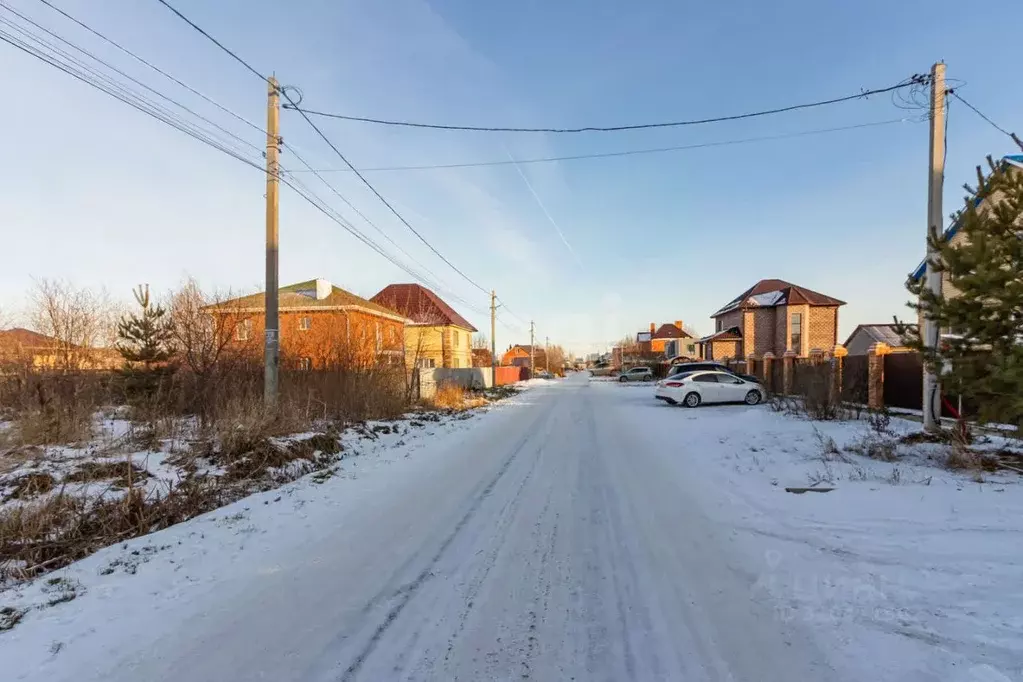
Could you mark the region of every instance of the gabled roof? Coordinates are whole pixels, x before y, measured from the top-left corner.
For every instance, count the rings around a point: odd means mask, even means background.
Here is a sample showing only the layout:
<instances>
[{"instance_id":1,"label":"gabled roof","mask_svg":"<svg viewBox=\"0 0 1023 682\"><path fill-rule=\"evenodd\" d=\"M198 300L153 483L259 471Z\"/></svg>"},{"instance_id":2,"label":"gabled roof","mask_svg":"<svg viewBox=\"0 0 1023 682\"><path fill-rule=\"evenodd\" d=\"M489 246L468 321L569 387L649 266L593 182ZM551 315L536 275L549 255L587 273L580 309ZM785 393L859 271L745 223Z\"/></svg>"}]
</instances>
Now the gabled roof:
<instances>
[{"instance_id":1,"label":"gabled roof","mask_svg":"<svg viewBox=\"0 0 1023 682\"><path fill-rule=\"evenodd\" d=\"M1001 160L1005 163L1023 170L1023 154L1004 155ZM960 228L961 224L958 215L949 226L945 230L943 235L945 239L950 239L956 235ZM926 256L910 274L910 279L916 281L920 280L924 275L926 268ZM975 207L979 206L982 202L981 198L977 197L973 202Z\"/></svg>"},{"instance_id":2,"label":"gabled roof","mask_svg":"<svg viewBox=\"0 0 1023 682\"><path fill-rule=\"evenodd\" d=\"M886 324L862 324L857 326L847 339L844 345L847 346L852 342L854 337L859 333L864 333L874 342L881 342L894 347L904 346L905 340L898 334L895 323L888 323ZM917 329L917 325L908 323L905 327L914 331Z\"/></svg>"},{"instance_id":3,"label":"gabled roof","mask_svg":"<svg viewBox=\"0 0 1023 682\"><path fill-rule=\"evenodd\" d=\"M742 339L742 333L738 327L733 327L714 333L698 340L699 343L705 343L713 341L740 340Z\"/></svg>"},{"instance_id":4,"label":"gabled roof","mask_svg":"<svg viewBox=\"0 0 1023 682\"><path fill-rule=\"evenodd\" d=\"M733 310L784 305L838 306L845 305L844 301L777 279L765 279L758 282L711 315L712 319Z\"/></svg>"},{"instance_id":5,"label":"gabled roof","mask_svg":"<svg viewBox=\"0 0 1023 682\"><path fill-rule=\"evenodd\" d=\"M651 336L652 339L673 339L686 337L691 339L691 335L678 327L671 323L665 323L660 326Z\"/></svg>"},{"instance_id":6,"label":"gabled roof","mask_svg":"<svg viewBox=\"0 0 1023 682\"><path fill-rule=\"evenodd\" d=\"M474 332L479 331L432 291L418 284L390 284L371 298L372 301L398 312L416 324L435 326L455 326Z\"/></svg>"},{"instance_id":7,"label":"gabled roof","mask_svg":"<svg viewBox=\"0 0 1023 682\"><path fill-rule=\"evenodd\" d=\"M19 346L27 348L47 348L58 344L59 340L55 338L44 335L34 331L22 328L13 328L9 330L0 330L0 346Z\"/></svg>"},{"instance_id":8,"label":"gabled roof","mask_svg":"<svg viewBox=\"0 0 1023 682\"><path fill-rule=\"evenodd\" d=\"M392 310L340 288L322 280L315 279L280 288L278 292L279 300L278 306L280 311L295 310L305 310L319 308L330 310L358 309L373 314L393 319L404 321L402 317ZM260 292L252 295L229 300L212 307L216 309L263 312L265 304L265 292ZM318 286L327 285L327 294L321 297L317 297Z\"/></svg>"}]
</instances>

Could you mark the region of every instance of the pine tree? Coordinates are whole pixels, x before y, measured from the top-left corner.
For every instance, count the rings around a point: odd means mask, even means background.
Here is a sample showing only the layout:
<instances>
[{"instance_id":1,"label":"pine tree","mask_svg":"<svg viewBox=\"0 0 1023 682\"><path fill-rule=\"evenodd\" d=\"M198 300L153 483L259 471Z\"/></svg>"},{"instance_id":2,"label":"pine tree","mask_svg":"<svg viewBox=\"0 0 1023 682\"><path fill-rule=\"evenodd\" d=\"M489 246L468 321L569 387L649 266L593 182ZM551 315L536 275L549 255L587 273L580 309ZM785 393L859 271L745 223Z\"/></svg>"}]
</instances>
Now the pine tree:
<instances>
[{"instance_id":1,"label":"pine tree","mask_svg":"<svg viewBox=\"0 0 1023 682\"><path fill-rule=\"evenodd\" d=\"M151 369L159 363L167 361L172 355L170 346L173 336L172 322L162 307L151 303L148 285L140 285L133 293L142 310L140 314L130 314L121 318L118 325L118 336L117 349L130 365L141 365L146 369Z\"/></svg>"},{"instance_id":2,"label":"pine tree","mask_svg":"<svg viewBox=\"0 0 1023 682\"><path fill-rule=\"evenodd\" d=\"M949 297L937 295L927 289L923 280L908 283L908 289L919 298L914 307L935 321L943 333L936 348L925 348L921 340L922 329L912 336L910 344L922 353L925 364L941 375L943 394L960 395L977 406L980 421L1016 424L1023 428L1023 172L1004 163L996 164L988 157L991 173L985 177L978 166L978 188L966 187L965 208L954 216L962 237L953 245L949 237L943 236L930 242L937 253L931 264L957 293Z\"/></svg>"}]
</instances>

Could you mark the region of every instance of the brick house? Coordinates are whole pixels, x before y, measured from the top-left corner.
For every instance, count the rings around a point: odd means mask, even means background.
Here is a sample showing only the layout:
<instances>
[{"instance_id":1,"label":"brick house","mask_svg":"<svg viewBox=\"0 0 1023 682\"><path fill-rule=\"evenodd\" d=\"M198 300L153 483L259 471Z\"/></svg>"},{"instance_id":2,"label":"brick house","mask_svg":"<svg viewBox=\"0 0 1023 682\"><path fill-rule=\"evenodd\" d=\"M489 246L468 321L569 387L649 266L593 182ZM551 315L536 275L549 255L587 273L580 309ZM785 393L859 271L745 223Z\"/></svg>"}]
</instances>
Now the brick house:
<instances>
[{"instance_id":1,"label":"brick house","mask_svg":"<svg viewBox=\"0 0 1023 682\"><path fill-rule=\"evenodd\" d=\"M512 345L501 358L501 366L509 366L530 367L530 362L531 346L527 345ZM537 368L542 368L546 367L546 355L545 348L537 346L532 349L533 360Z\"/></svg>"},{"instance_id":2,"label":"brick house","mask_svg":"<svg viewBox=\"0 0 1023 682\"><path fill-rule=\"evenodd\" d=\"M764 279L729 302L711 316L715 321L715 332L699 341L704 359L744 358L750 355L761 357L768 351L779 357L790 350L800 357L807 357L812 350L831 351L837 343L838 309L844 302L829 296L777 279Z\"/></svg>"},{"instance_id":3,"label":"brick house","mask_svg":"<svg viewBox=\"0 0 1023 682\"><path fill-rule=\"evenodd\" d=\"M478 330L432 291L418 284L391 284L373 296L370 300L398 313L407 319L404 334L407 364L425 368L468 368L473 366L470 336Z\"/></svg>"},{"instance_id":4,"label":"brick house","mask_svg":"<svg viewBox=\"0 0 1023 682\"><path fill-rule=\"evenodd\" d=\"M281 365L298 369L318 369L336 366L368 367L380 363L401 365L404 354L403 346L405 318L393 311L333 285L325 279L317 279L279 288L279 320ZM223 328L231 333L230 347L239 352L262 356L265 327L265 293L259 293L223 302L207 310L221 318Z\"/></svg>"},{"instance_id":5,"label":"brick house","mask_svg":"<svg viewBox=\"0 0 1023 682\"><path fill-rule=\"evenodd\" d=\"M19 368L23 369L69 371L97 371L119 369L124 365L124 359L114 347L89 347L63 342L59 339L22 328L13 328L8 330L0 330L0 374Z\"/></svg>"},{"instance_id":6,"label":"brick house","mask_svg":"<svg viewBox=\"0 0 1023 682\"><path fill-rule=\"evenodd\" d=\"M944 232L944 237L950 240L950 244L954 247L966 242L966 235L960 231L961 223L956 218ZM1008 172L1017 173L1023 173L1023 154L1005 155L1001 160L1002 165ZM941 279L941 288L942 296L946 298L955 298L960 294L949 280L947 274L939 272L934 274ZM976 198L975 202L978 212L983 213L990 210L1001 201L1002 197L1000 193L996 191L986 203ZM919 282L925 277L926 269L926 257L917 266L909 276L909 280ZM919 329L923 329L922 313L918 312L918 321ZM944 334L952 330L942 330Z\"/></svg>"},{"instance_id":7,"label":"brick house","mask_svg":"<svg viewBox=\"0 0 1023 682\"><path fill-rule=\"evenodd\" d=\"M658 327L656 323L650 322L649 332L638 332L636 338L640 354L653 354L671 357L682 355L691 355L695 353L695 341L690 333L685 331L682 319L672 323L664 323Z\"/></svg>"}]
</instances>

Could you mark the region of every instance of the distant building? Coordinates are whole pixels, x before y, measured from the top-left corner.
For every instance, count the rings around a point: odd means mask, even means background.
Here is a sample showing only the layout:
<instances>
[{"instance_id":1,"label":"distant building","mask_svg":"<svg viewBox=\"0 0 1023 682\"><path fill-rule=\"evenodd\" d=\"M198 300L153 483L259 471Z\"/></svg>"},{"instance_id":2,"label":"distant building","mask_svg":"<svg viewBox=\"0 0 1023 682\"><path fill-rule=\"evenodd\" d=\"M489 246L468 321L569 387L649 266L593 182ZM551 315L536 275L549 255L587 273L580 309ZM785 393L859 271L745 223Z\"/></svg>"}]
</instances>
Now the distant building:
<instances>
[{"instance_id":1,"label":"distant building","mask_svg":"<svg viewBox=\"0 0 1023 682\"><path fill-rule=\"evenodd\" d=\"M474 366L471 348L471 335L478 330L432 291L418 284L391 284L372 297L372 301L397 312L408 320L405 325L404 336L407 363L422 368L442 367L447 368L466 368Z\"/></svg>"},{"instance_id":2,"label":"distant building","mask_svg":"<svg viewBox=\"0 0 1023 682\"><path fill-rule=\"evenodd\" d=\"M907 347L905 338L899 334L895 324L890 323L886 324L862 324L857 327L845 342L844 346L849 355L866 355L871 347L879 343L883 343L890 347L893 352L906 352L912 350ZM917 325L906 325L907 331L917 331Z\"/></svg>"}]
</instances>

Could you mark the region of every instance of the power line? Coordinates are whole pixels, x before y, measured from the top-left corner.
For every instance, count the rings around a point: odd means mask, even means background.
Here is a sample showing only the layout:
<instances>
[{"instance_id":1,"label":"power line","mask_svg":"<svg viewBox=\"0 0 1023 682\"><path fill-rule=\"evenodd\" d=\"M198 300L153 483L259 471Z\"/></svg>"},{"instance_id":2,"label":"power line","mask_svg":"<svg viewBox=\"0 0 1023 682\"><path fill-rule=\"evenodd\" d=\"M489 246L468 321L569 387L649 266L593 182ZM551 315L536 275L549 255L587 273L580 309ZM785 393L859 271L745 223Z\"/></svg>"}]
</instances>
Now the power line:
<instances>
[{"instance_id":1,"label":"power line","mask_svg":"<svg viewBox=\"0 0 1023 682\"><path fill-rule=\"evenodd\" d=\"M621 151L524 159L471 162L444 164L416 165L360 168L360 173L428 170L517 165L632 156L663 153L777 140L838 132L902 123L913 122L912 118L900 118L838 127L809 130L790 133L684 145L626 150ZM317 172L352 172L347 168L320 168Z\"/></svg>"},{"instance_id":2,"label":"power line","mask_svg":"<svg viewBox=\"0 0 1023 682\"><path fill-rule=\"evenodd\" d=\"M1013 133L1011 133L997 124L982 112L959 95L955 89L950 89L946 92L960 101L990 125L1003 134L1013 139L1018 145L1019 141Z\"/></svg>"},{"instance_id":3,"label":"power line","mask_svg":"<svg viewBox=\"0 0 1023 682\"><path fill-rule=\"evenodd\" d=\"M87 65L81 65L84 71L76 70L73 65L62 63L53 56L4 31L0 31L0 40L51 66L168 125L234 158L264 174L266 170L262 165L245 157L184 122L171 116L148 101L131 92L115 81L96 72L88 69ZM285 178L278 175L279 180L316 208L340 225L354 236L386 259L418 281L428 281L425 277L403 264L359 231L298 180ZM465 302L476 314L485 315L483 311ZM1 18L0 22L11 24ZM62 53L67 58L71 59L66 53ZM13 26L24 32L22 28ZM53 49L53 44L47 44Z\"/></svg>"},{"instance_id":4,"label":"power line","mask_svg":"<svg viewBox=\"0 0 1023 682\"><path fill-rule=\"evenodd\" d=\"M12 8L4 2L0 1L0 6L17 17L116 73L195 117L216 128L235 140L260 152L259 147L232 132L189 108L185 105L162 93L128 74L90 52L46 28ZM102 75L47 41L8 20L1 20L7 25L33 38L36 42L46 45L52 50L62 55L98 76L110 80L108 76ZM123 84L117 84L123 88Z\"/></svg>"},{"instance_id":5,"label":"power line","mask_svg":"<svg viewBox=\"0 0 1023 682\"><path fill-rule=\"evenodd\" d=\"M280 93L287 99L293 109L297 110L325 143L326 142L351 171L357 176L386 207L436 255L464 279L482 292L487 293L486 289L474 281L442 254L411 225L394 207L348 160L313 121L300 109L288 93L286 87L280 89ZM165 0L156 0L169 9L176 15L252 72L265 81L266 77L261 74L257 70L172 6Z\"/></svg>"},{"instance_id":6,"label":"power line","mask_svg":"<svg viewBox=\"0 0 1023 682\"><path fill-rule=\"evenodd\" d=\"M711 118L613 126L589 126L573 128L542 128L479 126L424 123L352 116L301 108L293 103L283 105L287 109L291 109L303 114L359 122L391 126L460 131L487 132L545 133L614 132L648 129L680 127L747 119L824 106L865 98L874 95L891 92L907 87L926 82L929 76L915 73L913 76L894 85L862 91L856 94L835 98L777 108Z\"/></svg>"},{"instance_id":7,"label":"power line","mask_svg":"<svg viewBox=\"0 0 1023 682\"><path fill-rule=\"evenodd\" d=\"M262 74L239 56L221 43L215 38L189 19L165 0L157 0L190 26L209 40L237 61L248 70L265 82L269 79Z\"/></svg>"},{"instance_id":8,"label":"power line","mask_svg":"<svg viewBox=\"0 0 1023 682\"><path fill-rule=\"evenodd\" d=\"M224 112L263 134L267 134L265 129L224 106L138 55L122 45L115 41L46 0L39 0L40 2L114 47L151 69L164 76L183 88Z\"/></svg>"},{"instance_id":9,"label":"power line","mask_svg":"<svg viewBox=\"0 0 1023 682\"><path fill-rule=\"evenodd\" d=\"M158 120L260 171L265 172L261 165L245 157L240 153L193 126L172 115L124 88L105 82L93 72L87 69L83 71L77 70L71 65L65 64L18 38L4 31L0 31L0 40L102 92L141 112Z\"/></svg>"}]
</instances>

